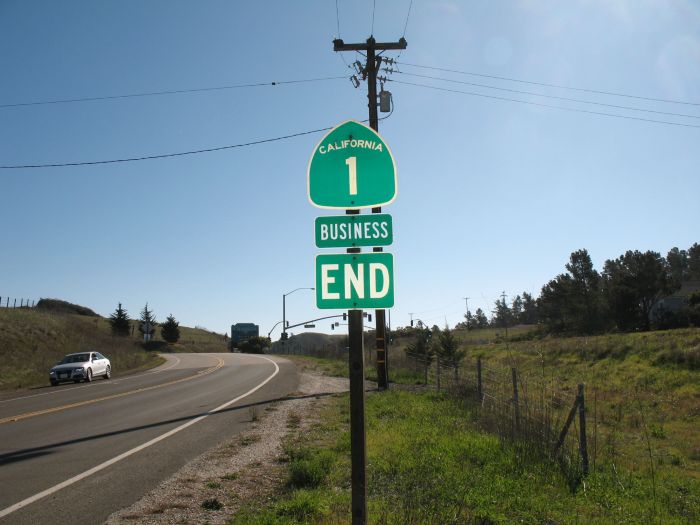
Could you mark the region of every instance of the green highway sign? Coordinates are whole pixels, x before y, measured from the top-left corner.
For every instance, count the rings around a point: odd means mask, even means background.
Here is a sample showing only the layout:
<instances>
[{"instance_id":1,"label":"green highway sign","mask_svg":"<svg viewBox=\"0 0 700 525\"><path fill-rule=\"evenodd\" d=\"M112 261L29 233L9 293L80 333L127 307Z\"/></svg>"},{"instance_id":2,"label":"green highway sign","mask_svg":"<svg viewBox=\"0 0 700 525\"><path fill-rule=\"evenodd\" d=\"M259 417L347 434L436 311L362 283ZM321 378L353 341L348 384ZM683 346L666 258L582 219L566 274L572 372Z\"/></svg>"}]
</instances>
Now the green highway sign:
<instances>
[{"instance_id":1,"label":"green highway sign","mask_svg":"<svg viewBox=\"0 0 700 525\"><path fill-rule=\"evenodd\" d=\"M316 260L316 301L318 309L378 309L391 308L394 304L393 263L393 254L384 252L375 253L360 253L317 255Z\"/></svg>"},{"instance_id":2,"label":"green highway sign","mask_svg":"<svg viewBox=\"0 0 700 525\"><path fill-rule=\"evenodd\" d=\"M393 242L392 217L388 214L369 214L365 215L351 215L323 216L315 218L315 240L317 248L355 247L366 246L388 246Z\"/></svg>"},{"instance_id":3,"label":"green highway sign","mask_svg":"<svg viewBox=\"0 0 700 525\"><path fill-rule=\"evenodd\" d=\"M396 168L394 159L387 145L373 129L353 120L349 120L330 130L316 146L309 163L307 178L308 198L314 206L331 209L360 209L388 205L395 199L397 188Z\"/></svg>"}]
</instances>

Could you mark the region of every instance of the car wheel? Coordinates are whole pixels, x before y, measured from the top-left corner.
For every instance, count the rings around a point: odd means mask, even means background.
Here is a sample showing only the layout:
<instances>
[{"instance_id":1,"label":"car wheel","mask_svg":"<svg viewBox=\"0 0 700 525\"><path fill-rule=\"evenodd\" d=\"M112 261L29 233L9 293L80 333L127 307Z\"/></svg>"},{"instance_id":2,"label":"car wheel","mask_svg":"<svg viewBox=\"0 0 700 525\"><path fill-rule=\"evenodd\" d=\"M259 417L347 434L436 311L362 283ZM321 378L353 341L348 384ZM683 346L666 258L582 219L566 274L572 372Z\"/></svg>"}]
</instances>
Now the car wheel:
<instances>
[{"instance_id":1,"label":"car wheel","mask_svg":"<svg viewBox=\"0 0 700 525\"><path fill-rule=\"evenodd\" d=\"M60 383L56 380L52 380L50 381L52 386L56 386Z\"/></svg>"},{"instance_id":2,"label":"car wheel","mask_svg":"<svg viewBox=\"0 0 700 525\"><path fill-rule=\"evenodd\" d=\"M111 366L108 365L106 368L105 374L104 375L104 379L110 379L111 377Z\"/></svg>"},{"instance_id":3,"label":"car wheel","mask_svg":"<svg viewBox=\"0 0 700 525\"><path fill-rule=\"evenodd\" d=\"M86 372L85 381L86 382L91 382L92 380L92 371L89 367Z\"/></svg>"}]
</instances>

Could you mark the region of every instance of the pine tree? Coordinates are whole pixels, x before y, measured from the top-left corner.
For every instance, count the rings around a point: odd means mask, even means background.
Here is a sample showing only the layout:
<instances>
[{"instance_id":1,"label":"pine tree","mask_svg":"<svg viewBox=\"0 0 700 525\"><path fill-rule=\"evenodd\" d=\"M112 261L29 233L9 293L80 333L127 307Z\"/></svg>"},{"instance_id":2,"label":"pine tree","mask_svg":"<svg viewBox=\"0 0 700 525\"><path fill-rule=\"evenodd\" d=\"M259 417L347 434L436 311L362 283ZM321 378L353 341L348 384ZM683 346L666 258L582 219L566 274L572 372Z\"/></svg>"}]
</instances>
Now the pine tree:
<instances>
[{"instance_id":1,"label":"pine tree","mask_svg":"<svg viewBox=\"0 0 700 525\"><path fill-rule=\"evenodd\" d=\"M440 357L442 363L450 367L457 368L467 353L464 350L460 350L460 344L457 340L452 331L447 326L442 330L441 330L435 342L435 348L436 352Z\"/></svg>"},{"instance_id":2,"label":"pine tree","mask_svg":"<svg viewBox=\"0 0 700 525\"><path fill-rule=\"evenodd\" d=\"M115 335L124 336L128 336L130 333L130 320L126 310L122 308L122 304L120 302L114 313L110 315L109 321L111 326L112 333Z\"/></svg>"},{"instance_id":3,"label":"pine tree","mask_svg":"<svg viewBox=\"0 0 700 525\"><path fill-rule=\"evenodd\" d=\"M148 309L148 304L147 302L144 308L140 314L140 321L139 330L143 335L145 340L150 340L155 333L157 325L156 319L154 313Z\"/></svg>"},{"instance_id":4,"label":"pine tree","mask_svg":"<svg viewBox=\"0 0 700 525\"><path fill-rule=\"evenodd\" d=\"M487 318L485 314L481 308L477 308L474 318L475 320L475 324L476 328L487 328L489 323Z\"/></svg>"},{"instance_id":5,"label":"pine tree","mask_svg":"<svg viewBox=\"0 0 700 525\"><path fill-rule=\"evenodd\" d=\"M164 340L169 343L175 343L179 340L180 334L179 328L179 324L171 314L167 318L165 323L162 324L161 329L161 335Z\"/></svg>"}]
</instances>

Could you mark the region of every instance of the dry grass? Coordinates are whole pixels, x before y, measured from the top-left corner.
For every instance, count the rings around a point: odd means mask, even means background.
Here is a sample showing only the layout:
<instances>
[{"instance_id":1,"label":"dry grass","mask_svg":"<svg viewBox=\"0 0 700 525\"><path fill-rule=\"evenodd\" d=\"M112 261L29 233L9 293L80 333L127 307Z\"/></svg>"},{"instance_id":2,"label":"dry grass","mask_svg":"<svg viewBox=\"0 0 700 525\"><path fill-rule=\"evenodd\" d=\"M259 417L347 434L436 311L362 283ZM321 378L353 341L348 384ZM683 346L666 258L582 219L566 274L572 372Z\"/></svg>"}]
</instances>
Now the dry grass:
<instances>
[{"instance_id":1,"label":"dry grass","mask_svg":"<svg viewBox=\"0 0 700 525\"><path fill-rule=\"evenodd\" d=\"M134 328L134 336L116 337L111 334L109 322L104 318L43 311L38 309L14 309L0 308L0 390L6 390L42 386L48 384L48 370L67 353L96 350L110 358L115 376L157 366L164 361L155 352L144 349L138 330ZM223 352L227 350L223 336L201 329L181 327L181 341L175 345L167 345L157 333L148 350L183 352Z\"/></svg>"}]
</instances>

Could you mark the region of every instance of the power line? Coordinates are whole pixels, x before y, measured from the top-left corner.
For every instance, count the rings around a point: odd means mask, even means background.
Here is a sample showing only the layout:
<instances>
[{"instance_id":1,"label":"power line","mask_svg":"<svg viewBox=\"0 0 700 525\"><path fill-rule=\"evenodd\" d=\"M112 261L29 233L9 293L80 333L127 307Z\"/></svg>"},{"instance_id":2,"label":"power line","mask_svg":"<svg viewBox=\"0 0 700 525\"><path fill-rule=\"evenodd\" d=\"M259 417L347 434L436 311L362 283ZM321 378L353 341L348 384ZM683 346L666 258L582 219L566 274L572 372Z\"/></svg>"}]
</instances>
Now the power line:
<instances>
[{"instance_id":1,"label":"power line","mask_svg":"<svg viewBox=\"0 0 700 525\"><path fill-rule=\"evenodd\" d=\"M406 32L410 15L413 2L413 0L410 0L410 2L406 18L403 32L402 37L405 37Z\"/></svg>"},{"instance_id":2,"label":"power line","mask_svg":"<svg viewBox=\"0 0 700 525\"><path fill-rule=\"evenodd\" d=\"M484 94L440 87L391 79L387 79L388 82L392 82L400 84L409 85L442 91L505 101L514 102L536 106L562 110L567 111L619 118L655 123L694 128L700 128L700 125L696 125L676 122L664 121L639 117L594 111L576 108L572 108L523 100Z\"/></svg>"},{"instance_id":3,"label":"power line","mask_svg":"<svg viewBox=\"0 0 700 525\"><path fill-rule=\"evenodd\" d=\"M414 0L410 0L409 7L408 9L403 31L402 38L405 38L405 36L411 12L412 5ZM403 48L402 50L400 50L396 60L398 60L401 56L403 52Z\"/></svg>"},{"instance_id":4,"label":"power line","mask_svg":"<svg viewBox=\"0 0 700 525\"><path fill-rule=\"evenodd\" d=\"M331 80L343 79L347 76L331 76L327 77L322 77L306 79L277 81L230 85L211 87L176 90L171 90L128 94L107 96L91 97L85 97L69 99L62 99L42 101L36 101L4 104L0 104L0 108L18 107L81 102L120 99L154 96L191 93L215 91L258 87L284 85L302 83L307 83Z\"/></svg>"},{"instance_id":5,"label":"power line","mask_svg":"<svg viewBox=\"0 0 700 525\"><path fill-rule=\"evenodd\" d=\"M590 89L561 85L519 79L508 77L504 77L452 69L402 62L398 63L408 66L452 73L481 77L542 86L591 93L630 98L649 101L687 105L700 106L700 103L685 101L640 96L623 93Z\"/></svg>"},{"instance_id":6,"label":"power line","mask_svg":"<svg viewBox=\"0 0 700 525\"><path fill-rule=\"evenodd\" d=\"M336 13L337 29L338 38L341 38L340 32L340 28L339 9L338 0L335 0Z\"/></svg>"},{"instance_id":7,"label":"power line","mask_svg":"<svg viewBox=\"0 0 700 525\"><path fill-rule=\"evenodd\" d=\"M335 0L336 12L337 29L338 39L341 39L340 23L339 10L338 0ZM342 53L341 52L340 56L343 62L347 68L352 68L352 66L347 62Z\"/></svg>"},{"instance_id":8,"label":"power line","mask_svg":"<svg viewBox=\"0 0 700 525\"><path fill-rule=\"evenodd\" d=\"M236 144L182 152L154 155L106 160L40 164L12 165L8 165L0 166L0 169L16 169L45 168L64 167L94 165L120 163L140 161L207 153L256 145L278 141L305 135L313 134L332 129L332 127L326 127L272 138Z\"/></svg>"},{"instance_id":9,"label":"power line","mask_svg":"<svg viewBox=\"0 0 700 525\"><path fill-rule=\"evenodd\" d=\"M396 71L392 71L398 74L441 81L473 86L513 93L529 95L541 97L572 102L595 105L620 109L643 112L673 116L700 119L700 115L694 115L669 112L647 109L631 106L618 105L599 102L551 95L534 92L511 89L488 85L457 80L426 75Z\"/></svg>"}]
</instances>

